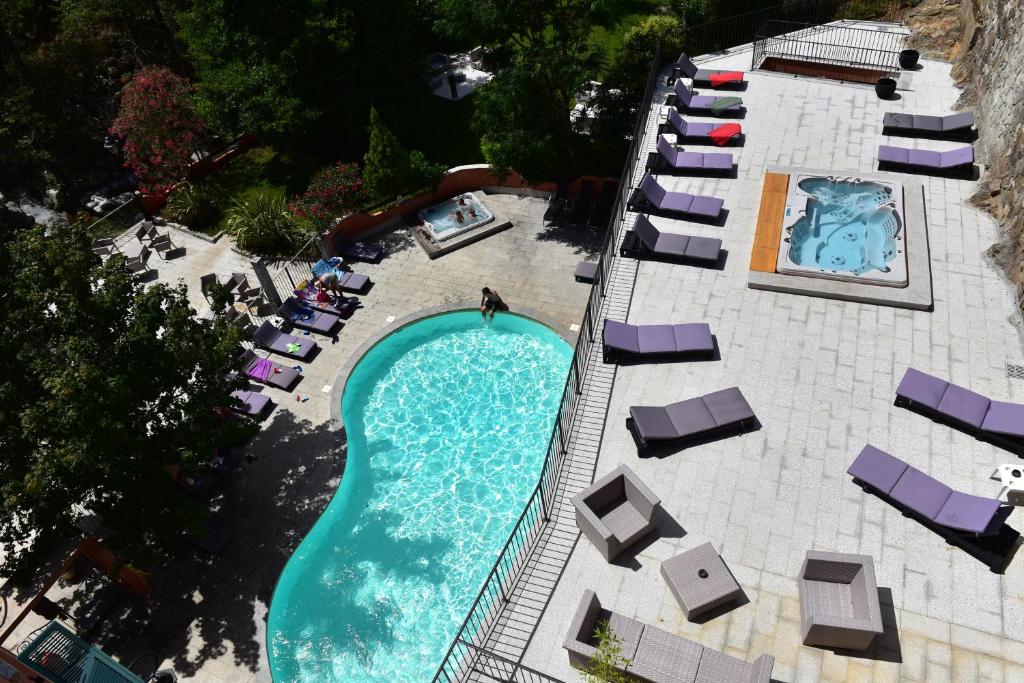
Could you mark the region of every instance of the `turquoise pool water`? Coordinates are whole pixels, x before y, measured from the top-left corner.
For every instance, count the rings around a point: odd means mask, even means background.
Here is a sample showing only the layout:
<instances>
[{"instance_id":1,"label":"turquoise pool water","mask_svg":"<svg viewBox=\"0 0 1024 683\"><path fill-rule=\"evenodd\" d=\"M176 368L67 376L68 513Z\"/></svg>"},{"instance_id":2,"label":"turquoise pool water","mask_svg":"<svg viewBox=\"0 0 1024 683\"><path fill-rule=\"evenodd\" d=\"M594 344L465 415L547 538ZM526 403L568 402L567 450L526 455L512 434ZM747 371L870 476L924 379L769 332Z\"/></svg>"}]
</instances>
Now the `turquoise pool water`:
<instances>
[{"instance_id":1,"label":"turquoise pool water","mask_svg":"<svg viewBox=\"0 0 1024 683\"><path fill-rule=\"evenodd\" d=\"M342 484L327 509L287 563L275 590L268 621L269 662L275 681L423 683L431 678L536 484L571 358L572 348L548 327L518 316L500 314L485 323L477 311L450 313L418 321L383 339L364 356L351 373L341 403L349 443Z\"/></svg>"}]
</instances>

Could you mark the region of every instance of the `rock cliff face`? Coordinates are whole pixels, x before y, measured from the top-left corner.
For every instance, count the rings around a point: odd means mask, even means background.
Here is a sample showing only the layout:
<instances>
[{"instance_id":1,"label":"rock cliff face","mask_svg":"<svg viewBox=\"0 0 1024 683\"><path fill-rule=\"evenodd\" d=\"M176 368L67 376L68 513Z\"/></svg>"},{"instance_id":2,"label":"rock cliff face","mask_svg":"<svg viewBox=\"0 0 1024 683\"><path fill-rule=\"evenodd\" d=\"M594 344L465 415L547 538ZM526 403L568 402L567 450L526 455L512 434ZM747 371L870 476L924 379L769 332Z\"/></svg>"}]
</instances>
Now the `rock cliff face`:
<instances>
[{"instance_id":1,"label":"rock cliff face","mask_svg":"<svg viewBox=\"0 0 1024 683\"><path fill-rule=\"evenodd\" d=\"M958 5L962 30L957 44L951 49L956 60L954 76L965 89L958 108L974 110L978 119L979 138L975 143L976 157L985 167L979 192L973 199L981 207L995 216L1002 226L1003 241L993 246L990 252L1016 287L1019 305L1024 313L1024 3L1019 0L963 0L959 3L946 1L937 4Z\"/></svg>"}]
</instances>

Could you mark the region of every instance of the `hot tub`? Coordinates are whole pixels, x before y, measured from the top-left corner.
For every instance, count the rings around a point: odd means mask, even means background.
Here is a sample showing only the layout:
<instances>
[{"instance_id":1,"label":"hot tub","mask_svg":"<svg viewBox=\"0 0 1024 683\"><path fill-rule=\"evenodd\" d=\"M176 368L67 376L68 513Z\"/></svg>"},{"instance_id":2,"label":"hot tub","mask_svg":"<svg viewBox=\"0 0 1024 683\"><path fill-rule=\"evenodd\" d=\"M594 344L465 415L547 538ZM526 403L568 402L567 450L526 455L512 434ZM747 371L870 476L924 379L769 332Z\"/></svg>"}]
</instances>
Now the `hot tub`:
<instances>
[{"instance_id":1,"label":"hot tub","mask_svg":"<svg viewBox=\"0 0 1024 683\"><path fill-rule=\"evenodd\" d=\"M901 184L886 181L864 180L852 177L798 175L792 178L789 187L776 269L779 273L900 287L908 286L905 232L903 222L903 192Z\"/></svg>"},{"instance_id":2,"label":"hot tub","mask_svg":"<svg viewBox=\"0 0 1024 683\"><path fill-rule=\"evenodd\" d=\"M424 230L430 239L440 242L493 221L494 217L481 200L472 193L465 193L430 207L419 212L419 216L424 224ZM461 222L457 213L461 213Z\"/></svg>"}]
</instances>

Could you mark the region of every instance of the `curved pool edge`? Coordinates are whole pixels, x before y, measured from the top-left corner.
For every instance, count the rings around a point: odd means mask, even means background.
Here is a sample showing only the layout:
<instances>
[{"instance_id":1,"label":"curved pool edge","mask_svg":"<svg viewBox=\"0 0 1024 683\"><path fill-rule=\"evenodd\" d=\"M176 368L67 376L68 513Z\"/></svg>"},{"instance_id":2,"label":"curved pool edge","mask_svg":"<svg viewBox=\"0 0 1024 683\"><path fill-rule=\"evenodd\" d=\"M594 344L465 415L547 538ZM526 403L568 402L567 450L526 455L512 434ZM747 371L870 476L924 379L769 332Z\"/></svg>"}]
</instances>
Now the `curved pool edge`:
<instances>
[{"instance_id":1,"label":"curved pool edge","mask_svg":"<svg viewBox=\"0 0 1024 683\"><path fill-rule=\"evenodd\" d=\"M341 434L345 431L341 410L342 399L349 376L359 362L374 346L401 329L423 319L460 311L479 311L479 304L471 300L463 300L458 302L425 308L393 321L354 350L339 370L333 382L330 397L330 430ZM578 334L570 330L569 326L556 320L548 315L528 307L519 307L514 311L503 311L500 315L513 315L531 320L547 327L560 336L571 348L575 349Z\"/></svg>"},{"instance_id":2,"label":"curved pool edge","mask_svg":"<svg viewBox=\"0 0 1024 683\"><path fill-rule=\"evenodd\" d=\"M462 301L424 308L395 320L354 349L335 377L330 396L330 407L329 430L337 436L336 445L343 449L347 448L341 409L344 389L352 372L365 355L379 343L399 330L423 319L460 311L479 311L479 305L473 300ZM262 617L257 623L257 636L262 635L262 665L257 676L258 683L278 683L274 678L270 658L271 648L269 622L270 610L285 570L301 543L317 524L341 488L345 473L345 460L343 456L340 463L340 471L330 499L284 563L274 580L272 589ZM520 307L515 311L502 311L501 315L513 315L531 320L552 330L575 351L578 333L571 330L569 326L544 313L528 307Z\"/></svg>"}]
</instances>

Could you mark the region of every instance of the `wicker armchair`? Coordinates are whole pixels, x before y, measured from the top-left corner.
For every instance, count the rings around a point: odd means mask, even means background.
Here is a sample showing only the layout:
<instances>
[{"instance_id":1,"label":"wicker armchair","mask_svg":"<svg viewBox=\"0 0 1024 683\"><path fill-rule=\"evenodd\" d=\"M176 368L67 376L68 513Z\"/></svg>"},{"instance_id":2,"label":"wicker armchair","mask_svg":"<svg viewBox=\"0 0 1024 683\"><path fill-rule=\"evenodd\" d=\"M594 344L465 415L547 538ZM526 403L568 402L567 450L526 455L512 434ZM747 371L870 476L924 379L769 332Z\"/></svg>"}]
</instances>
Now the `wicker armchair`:
<instances>
[{"instance_id":1,"label":"wicker armchair","mask_svg":"<svg viewBox=\"0 0 1024 683\"><path fill-rule=\"evenodd\" d=\"M592 484L573 498L578 528L598 549L607 561L611 561L623 551L655 529L655 515L660 506L660 500L639 478L631 469L622 465Z\"/></svg>"},{"instance_id":2,"label":"wicker armchair","mask_svg":"<svg viewBox=\"0 0 1024 683\"><path fill-rule=\"evenodd\" d=\"M832 647L866 651L877 634L884 632L872 557L863 555L811 551L807 552L798 581L803 639L805 645Z\"/></svg>"}]
</instances>

